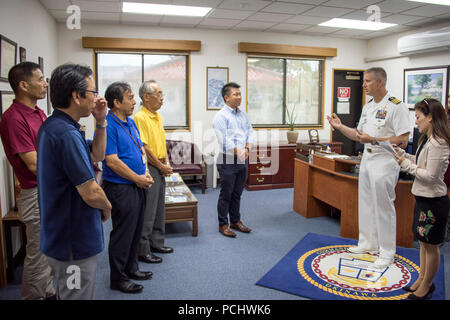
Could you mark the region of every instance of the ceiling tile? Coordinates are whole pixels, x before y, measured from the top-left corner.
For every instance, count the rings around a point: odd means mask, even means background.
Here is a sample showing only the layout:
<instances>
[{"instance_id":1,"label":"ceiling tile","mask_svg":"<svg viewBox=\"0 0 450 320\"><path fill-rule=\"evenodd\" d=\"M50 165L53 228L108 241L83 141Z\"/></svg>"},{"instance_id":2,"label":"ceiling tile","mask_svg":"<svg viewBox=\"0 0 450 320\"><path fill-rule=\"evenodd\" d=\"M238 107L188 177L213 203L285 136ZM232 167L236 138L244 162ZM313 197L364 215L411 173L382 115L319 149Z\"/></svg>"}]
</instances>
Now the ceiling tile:
<instances>
[{"instance_id":1,"label":"ceiling tile","mask_svg":"<svg viewBox=\"0 0 450 320\"><path fill-rule=\"evenodd\" d=\"M98 23L102 22L113 23L118 24L120 21L120 13L100 12L82 12L81 17L81 22Z\"/></svg>"},{"instance_id":2,"label":"ceiling tile","mask_svg":"<svg viewBox=\"0 0 450 320\"><path fill-rule=\"evenodd\" d=\"M187 6L191 6L208 7L214 8L218 6L222 1L223 0L172 0L170 4ZM131 0L129 1L133 1L135 0Z\"/></svg>"},{"instance_id":3,"label":"ceiling tile","mask_svg":"<svg viewBox=\"0 0 450 320\"><path fill-rule=\"evenodd\" d=\"M328 1L329 0L277 0L277 2L285 2L296 3L305 4L318 5Z\"/></svg>"},{"instance_id":4,"label":"ceiling tile","mask_svg":"<svg viewBox=\"0 0 450 320\"><path fill-rule=\"evenodd\" d=\"M101 12L115 12L119 13L122 11L121 7L121 3L117 2L105 1L88 1L72 0L72 3L79 6L82 12L82 16L84 11Z\"/></svg>"},{"instance_id":5,"label":"ceiling tile","mask_svg":"<svg viewBox=\"0 0 450 320\"><path fill-rule=\"evenodd\" d=\"M287 23L302 24L307 24L316 25L329 20L329 18L323 17L314 17L310 16L298 15L283 22Z\"/></svg>"},{"instance_id":6,"label":"ceiling tile","mask_svg":"<svg viewBox=\"0 0 450 320\"><path fill-rule=\"evenodd\" d=\"M398 13L407 10L419 7L424 5L424 3L402 0L385 0L385 1L375 4L380 7L381 11L389 12L394 13Z\"/></svg>"},{"instance_id":7,"label":"ceiling tile","mask_svg":"<svg viewBox=\"0 0 450 320\"><path fill-rule=\"evenodd\" d=\"M294 15L283 14L269 13L262 12L260 13L256 13L248 18L247 20L256 21L276 22L282 22L290 18L294 17Z\"/></svg>"},{"instance_id":8,"label":"ceiling tile","mask_svg":"<svg viewBox=\"0 0 450 320\"><path fill-rule=\"evenodd\" d=\"M450 6L430 5L426 5L421 7L401 12L403 13L401 14L414 15L427 17L431 17L445 13L450 12Z\"/></svg>"},{"instance_id":9,"label":"ceiling tile","mask_svg":"<svg viewBox=\"0 0 450 320\"><path fill-rule=\"evenodd\" d=\"M234 10L222 9L215 9L207 16L213 18L235 19L244 19L248 17L255 12L251 11Z\"/></svg>"},{"instance_id":10,"label":"ceiling tile","mask_svg":"<svg viewBox=\"0 0 450 320\"><path fill-rule=\"evenodd\" d=\"M201 22L199 26L207 26L228 27L232 27L236 25L241 21L239 20L224 19L210 18L206 18Z\"/></svg>"},{"instance_id":11,"label":"ceiling tile","mask_svg":"<svg viewBox=\"0 0 450 320\"><path fill-rule=\"evenodd\" d=\"M422 19L422 17L407 15L398 14L394 14L384 18L383 17L381 22L389 23L404 24Z\"/></svg>"},{"instance_id":12,"label":"ceiling tile","mask_svg":"<svg viewBox=\"0 0 450 320\"><path fill-rule=\"evenodd\" d=\"M52 10L66 10L68 6L72 5L70 4L72 3L68 0L40 0L40 1L45 8Z\"/></svg>"},{"instance_id":13,"label":"ceiling tile","mask_svg":"<svg viewBox=\"0 0 450 320\"><path fill-rule=\"evenodd\" d=\"M331 0L324 3L323 4L323 5L336 7L345 8L359 9L366 8L371 5L375 3L381 1L379 0L361 0L357 1L353 0Z\"/></svg>"},{"instance_id":14,"label":"ceiling tile","mask_svg":"<svg viewBox=\"0 0 450 320\"><path fill-rule=\"evenodd\" d=\"M278 13L299 14L314 7L315 6L302 4L288 3L275 2L270 5L262 9L261 11L266 12Z\"/></svg>"},{"instance_id":15,"label":"ceiling tile","mask_svg":"<svg viewBox=\"0 0 450 320\"><path fill-rule=\"evenodd\" d=\"M218 8L228 9L241 10L254 11L258 11L267 6L271 4L271 2L269 1L253 0L224 0L219 6Z\"/></svg>"},{"instance_id":16,"label":"ceiling tile","mask_svg":"<svg viewBox=\"0 0 450 320\"><path fill-rule=\"evenodd\" d=\"M167 16L168 15L164 16L163 17L161 21L161 26L162 24L181 25L189 25L194 26L198 24L202 21L203 17L193 17Z\"/></svg>"},{"instance_id":17,"label":"ceiling tile","mask_svg":"<svg viewBox=\"0 0 450 320\"><path fill-rule=\"evenodd\" d=\"M368 20L369 17L371 17L372 13L367 13L367 11L363 10L356 10L352 12L341 16L339 18L349 19L358 20ZM392 14L390 13L380 12L380 18L382 19L386 16L388 16Z\"/></svg>"},{"instance_id":18,"label":"ceiling tile","mask_svg":"<svg viewBox=\"0 0 450 320\"><path fill-rule=\"evenodd\" d=\"M404 25L411 26L420 27L424 26L428 26L439 22L438 18L432 18L426 17L428 18L423 18L418 20L406 23L404 23Z\"/></svg>"},{"instance_id":19,"label":"ceiling tile","mask_svg":"<svg viewBox=\"0 0 450 320\"><path fill-rule=\"evenodd\" d=\"M314 32L322 33L326 34L338 31L342 29L342 28L329 27L319 26L315 26L302 30L306 32L311 32L316 33Z\"/></svg>"},{"instance_id":20,"label":"ceiling tile","mask_svg":"<svg viewBox=\"0 0 450 320\"><path fill-rule=\"evenodd\" d=\"M336 35L354 36L365 34L369 33L368 32L367 30L363 30L349 29L342 29L337 31L332 34L333 36Z\"/></svg>"},{"instance_id":21,"label":"ceiling tile","mask_svg":"<svg viewBox=\"0 0 450 320\"><path fill-rule=\"evenodd\" d=\"M261 31L269 28L275 25L276 24L271 22L251 21L243 21L234 27L233 29L240 30L261 30Z\"/></svg>"},{"instance_id":22,"label":"ceiling tile","mask_svg":"<svg viewBox=\"0 0 450 320\"><path fill-rule=\"evenodd\" d=\"M319 6L309 10L302 14L303 15L313 16L320 17L326 17L333 18L338 17L345 14L349 13L354 10L353 9L341 8L331 7Z\"/></svg>"},{"instance_id":23,"label":"ceiling tile","mask_svg":"<svg viewBox=\"0 0 450 320\"><path fill-rule=\"evenodd\" d=\"M121 22L124 24L130 23L133 24L141 24L158 25L162 19L163 16L159 15L136 14L129 13L122 13L121 16Z\"/></svg>"},{"instance_id":24,"label":"ceiling tile","mask_svg":"<svg viewBox=\"0 0 450 320\"><path fill-rule=\"evenodd\" d=\"M364 35L362 36L368 36L369 38L370 39L378 37L390 35L391 34L390 32L380 31L374 31L376 32L371 32Z\"/></svg>"},{"instance_id":25,"label":"ceiling tile","mask_svg":"<svg viewBox=\"0 0 450 320\"><path fill-rule=\"evenodd\" d=\"M300 31L309 27L311 27L311 25L292 24L281 23L281 24L276 25L269 29L268 31L275 31L292 32L296 32Z\"/></svg>"}]
</instances>

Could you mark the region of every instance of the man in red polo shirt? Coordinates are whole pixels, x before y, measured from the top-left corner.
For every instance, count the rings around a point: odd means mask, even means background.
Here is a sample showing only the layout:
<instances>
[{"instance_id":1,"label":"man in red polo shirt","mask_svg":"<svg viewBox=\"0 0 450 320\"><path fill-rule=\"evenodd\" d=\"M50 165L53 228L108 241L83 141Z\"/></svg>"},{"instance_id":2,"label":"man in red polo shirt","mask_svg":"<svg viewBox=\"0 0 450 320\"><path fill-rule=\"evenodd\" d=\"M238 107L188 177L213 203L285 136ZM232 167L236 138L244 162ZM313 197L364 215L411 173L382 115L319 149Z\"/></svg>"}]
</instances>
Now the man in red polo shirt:
<instances>
[{"instance_id":1,"label":"man in red polo shirt","mask_svg":"<svg viewBox=\"0 0 450 320\"><path fill-rule=\"evenodd\" d=\"M15 94L15 99L9 109L3 113L0 123L0 134L6 155L13 168L21 187L21 192L18 200L19 214L22 221L26 226L27 243L22 282L21 299L52 299L55 294L52 281L51 271L46 258L40 251L40 214L37 193L36 165L37 161L36 142L38 130L46 118L45 114L37 105L37 100L45 98L48 85L37 63L23 62L10 69L8 76L9 82Z\"/></svg>"}]
</instances>

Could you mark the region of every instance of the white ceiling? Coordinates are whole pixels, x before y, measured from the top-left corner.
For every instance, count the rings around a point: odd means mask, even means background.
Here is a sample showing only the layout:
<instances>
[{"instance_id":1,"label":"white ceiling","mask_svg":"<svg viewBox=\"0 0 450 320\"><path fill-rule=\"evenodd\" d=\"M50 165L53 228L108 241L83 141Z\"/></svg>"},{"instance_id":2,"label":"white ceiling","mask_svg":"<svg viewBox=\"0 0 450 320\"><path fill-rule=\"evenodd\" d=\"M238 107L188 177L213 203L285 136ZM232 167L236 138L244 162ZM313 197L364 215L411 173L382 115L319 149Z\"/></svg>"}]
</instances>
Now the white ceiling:
<instances>
[{"instance_id":1,"label":"white ceiling","mask_svg":"<svg viewBox=\"0 0 450 320\"><path fill-rule=\"evenodd\" d=\"M202 6L213 7L206 17L180 17L160 15L146 15L121 13L122 0L103 0L99 1L89 0L39 0L43 5L58 22L65 22L69 14L65 12L69 5L78 5L81 10L81 23L103 23L129 25L147 25L152 26L209 29L238 30L268 32L279 32L320 36L326 36L346 38L369 39L450 21L450 6L434 5L403 0L128 0L134 2ZM377 5L381 11L381 22L395 23L399 25L380 31L373 31L323 27L317 25L334 17L363 20L367 20L370 14L365 11L369 5Z\"/></svg>"}]
</instances>

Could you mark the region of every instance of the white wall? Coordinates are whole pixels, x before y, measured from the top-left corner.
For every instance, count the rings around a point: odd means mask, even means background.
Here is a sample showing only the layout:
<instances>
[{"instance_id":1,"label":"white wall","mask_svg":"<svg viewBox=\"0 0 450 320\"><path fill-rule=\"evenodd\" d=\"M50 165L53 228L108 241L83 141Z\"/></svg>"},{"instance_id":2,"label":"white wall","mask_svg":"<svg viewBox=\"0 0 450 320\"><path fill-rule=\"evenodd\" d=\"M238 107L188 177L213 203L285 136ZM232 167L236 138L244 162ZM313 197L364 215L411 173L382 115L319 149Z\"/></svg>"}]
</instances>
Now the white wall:
<instances>
[{"instance_id":1,"label":"white wall","mask_svg":"<svg viewBox=\"0 0 450 320\"><path fill-rule=\"evenodd\" d=\"M89 49L82 49L81 40L82 36L137 38L141 38L189 40L200 40L202 44L201 51L191 53L191 132L169 134L189 141L192 133L192 138L206 153L211 140L203 137L202 132L212 133L212 120L217 111L206 111L206 66L222 66L229 67L230 73L230 81L234 81L242 85L243 101L242 106L245 107L246 96L246 54L238 53L237 46L238 42L248 42L271 43L306 46L331 47L337 48L338 57L326 59L325 94L325 114L329 114L331 109L332 68L364 69L366 65L363 59L366 54L367 40L355 40L325 37L315 37L278 33L271 33L215 30L200 30L135 26L94 24L82 24L80 30L69 30L61 22L58 26L58 42L60 50L58 63L72 62L93 66L93 51ZM264 136L272 133L272 140L286 140L284 131L274 130L270 132L259 132L257 136ZM324 120L324 129L319 132L322 139L329 139L330 134L328 122ZM93 118L81 120L88 127L87 136L93 135ZM299 139L308 139L307 131L301 131Z\"/></svg>"},{"instance_id":2,"label":"white wall","mask_svg":"<svg viewBox=\"0 0 450 320\"><path fill-rule=\"evenodd\" d=\"M404 69L424 67L429 67L445 65L450 65L450 50L431 53L417 54L396 58L392 58L368 63L368 67L376 66L385 68L388 77L387 86L390 93L399 99L403 101ZM446 24L418 29L413 31L405 32L390 36L369 40L367 54L367 58L373 58L389 56L395 57L400 55L397 49L397 41L400 37L415 33L423 32L430 29L437 29L449 24Z\"/></svg>"},{"instance_id":3,"label":"white wall","mask_svg":"<svg viewBox=\"0 0 450 320\"><path fill-rule=\"evenodd\" d=\"M44 71L46 77L50 77L50 71L56 66L58 49L57 44L57 34L56 23L54 20L38 1L22 0L0 0L0 34L12 40L17 43L17 60L19 63L19 46L26 48L26 56L28 61L38 62L38 57L44 57ZM12 181L10 166L4 152L2 144L0 142L0 194L2 215L5 215L13 205L12 184L8 185L9 181ZM11 88L7 82L0 82L0 90L5 91L11 91ZM46 111L46 100L42 100L37 104Z\"/></svg>"}]
</instances>

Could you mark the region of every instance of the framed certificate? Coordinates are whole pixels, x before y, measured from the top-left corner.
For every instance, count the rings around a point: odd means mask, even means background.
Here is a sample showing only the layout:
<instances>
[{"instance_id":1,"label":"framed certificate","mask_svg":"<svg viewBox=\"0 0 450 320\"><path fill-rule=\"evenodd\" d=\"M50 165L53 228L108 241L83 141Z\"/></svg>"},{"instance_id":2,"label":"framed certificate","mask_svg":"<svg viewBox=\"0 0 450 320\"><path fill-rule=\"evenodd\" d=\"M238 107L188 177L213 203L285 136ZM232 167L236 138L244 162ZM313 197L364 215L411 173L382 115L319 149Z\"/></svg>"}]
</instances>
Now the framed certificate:
<instances>
[{"instance_id":1,"label":"framed certificate","mask_svg":"<svg viewBox=\"0 0 450 320\"><path fill-rule=\"evenodd\" d=\"M0 36L0 81L8 82L8 73L11 68L16 64L17 60L17 44L11 40L1 35Z\"/></svg>"},{"instance_id":2,"label":"framed certificate","mask_svg":"<svg viewBox=\"0 0 450 320\"><path fill-rule=\"evenodd\" d=\"M0 119L1 121L1 116L12 104L15 97L14 92L10 91L0 91Z\"/></svg>"}]
</instances>

